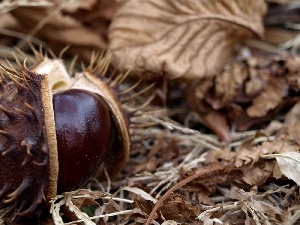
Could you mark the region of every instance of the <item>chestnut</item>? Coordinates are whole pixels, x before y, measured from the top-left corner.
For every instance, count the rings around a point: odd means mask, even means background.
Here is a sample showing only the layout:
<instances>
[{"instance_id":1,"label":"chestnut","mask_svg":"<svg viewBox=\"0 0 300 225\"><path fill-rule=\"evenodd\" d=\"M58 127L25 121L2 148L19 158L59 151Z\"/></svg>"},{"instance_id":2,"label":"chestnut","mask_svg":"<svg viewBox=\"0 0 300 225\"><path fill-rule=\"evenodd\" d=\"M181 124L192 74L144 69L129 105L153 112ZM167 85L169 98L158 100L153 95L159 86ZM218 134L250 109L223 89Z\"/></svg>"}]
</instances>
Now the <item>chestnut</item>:
<instances>
[{"instance_id":1,"label":"chestnut","mask_svg":"<svg viewBox=\"0 0 300 225\"><path fill-rule=\"evenodd\" d=\"M40 213L42 209L48 206L48 202L58 193L72 190L82 186L101 169L105 168L112 180L124 166L128 158L131 143L129 132L128 118L114 91L109 85L87 69L73 77L66 77L69 83L60 91L53 93L52 87L56 85L50 74L41 74L22 66L18 71L13 68L0 65L0 169L0 217L10 217L11 219L34 216Z\"/></svg>"},{"instance_id":2,"label":"chestnut","mask_svg":"<svg viewBox=\"0 0 300 225\"><path fill-rule=\"evenodd\" d=\"M58 180L58 193L72 190L81 186L93 175L95 174L106 153L111 148L114 133L112 130L112 123L108 106L97 94L85 90L75 89L71 89L61 92L53 94L53 97L54 114L56 129L59 169Z\"/></svg>"}]
</instances>

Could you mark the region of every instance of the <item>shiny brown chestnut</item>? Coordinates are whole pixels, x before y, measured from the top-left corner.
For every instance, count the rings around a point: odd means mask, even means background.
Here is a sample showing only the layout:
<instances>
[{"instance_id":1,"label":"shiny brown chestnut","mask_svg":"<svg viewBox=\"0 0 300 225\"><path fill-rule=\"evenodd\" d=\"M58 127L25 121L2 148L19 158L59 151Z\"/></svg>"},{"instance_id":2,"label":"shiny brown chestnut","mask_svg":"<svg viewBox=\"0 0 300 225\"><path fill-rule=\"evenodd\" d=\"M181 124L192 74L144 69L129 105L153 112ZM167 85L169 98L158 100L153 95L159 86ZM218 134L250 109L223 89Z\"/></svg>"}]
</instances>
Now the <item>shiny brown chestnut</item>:
<instances>
[{"instance_id":1,"label":"shiny brown chestnut","mask_svg":"<svg viewBox=\"0 0 300 225\"><path fill-rule=\"evenodd\" d=\"M70 89L65 91L53 94L53 101L58 153L59 168L58 181L58 193L72 190L81 186L93 175L97 172L100 164L105 156L105 154L111 147L113 138L112 123L108 106L97 94L85 90L75 89Z\"/></svg>"},{"instance_id":2,"label":"shiny brown chestnut","mask_svg":"<svg viewBox=\"0 0 300 225\"><path fill-rule=\"evenodd\" d=\"M70 85L65 85L64 89L52 95L52 89L56 81L48 74L40 74L26 68L21 68L19 72L12 68L0 65L0 169L0 217L9 217L13 219L17 217L31 216L39 212L59 192L68 191L82 186L98 171L100 164L102 169L106 169L111 179L115 177L125 164L128 158L130 147L130 138L127 118L125 112L111 87L88 70L78 74L74 77L66 79L71 80Z\"/></svg>"}]
</instances>

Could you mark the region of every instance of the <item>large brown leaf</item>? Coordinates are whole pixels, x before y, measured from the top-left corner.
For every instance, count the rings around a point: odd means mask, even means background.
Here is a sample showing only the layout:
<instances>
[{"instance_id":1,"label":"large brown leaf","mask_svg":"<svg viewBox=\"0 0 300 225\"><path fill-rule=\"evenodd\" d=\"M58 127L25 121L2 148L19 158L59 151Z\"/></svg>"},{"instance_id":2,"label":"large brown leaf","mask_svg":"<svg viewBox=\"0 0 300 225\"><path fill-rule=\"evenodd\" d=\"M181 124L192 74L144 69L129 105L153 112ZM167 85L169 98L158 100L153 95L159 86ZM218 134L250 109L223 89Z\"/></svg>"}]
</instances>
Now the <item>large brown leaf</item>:
<instances>
[{"instance_id":1,"label":"large brown leaf","mask_svg":"<svg viewBox=\"0 0 300 225\"><path fill-rule=\"evenodd\" d=\"M242 39L255 35L262 35L263 31L262 20L266 7L263 0L147 0L125 0L114 17L109 30L109 47L113 54L113 63L121 69L125 70L130 69L133 73L138 74L143 73L143 77L152 78L165 75L169 79L183 78L188 79L200 78L210 76L216 73L224 64L232 53L234 45Z\"/></svg>"}]
</instances>

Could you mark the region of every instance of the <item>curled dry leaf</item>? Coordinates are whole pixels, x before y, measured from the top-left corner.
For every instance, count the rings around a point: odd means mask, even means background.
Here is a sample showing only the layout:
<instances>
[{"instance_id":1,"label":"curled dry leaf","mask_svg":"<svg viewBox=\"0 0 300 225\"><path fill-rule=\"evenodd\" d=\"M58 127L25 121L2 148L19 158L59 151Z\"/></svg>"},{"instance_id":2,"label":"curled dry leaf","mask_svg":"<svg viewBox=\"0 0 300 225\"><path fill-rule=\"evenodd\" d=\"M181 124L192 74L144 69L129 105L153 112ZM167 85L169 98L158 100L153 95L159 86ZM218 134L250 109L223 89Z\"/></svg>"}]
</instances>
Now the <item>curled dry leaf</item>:
<instances>
[{"instance_id":1,"label":"curled dry leaf","mask_svg":"<svg viewBox=\"0 0 300 225\"><path fill-rule=\"evenodd\" d=\"M265 2L261 0L254 1L250 0L217 0L213 1L209 0L142 0L138 1L134 0L125 0L122 5L115 15L109 30L109 47L113 54L113 63L121 69L126 70L131 69L132 73L137 75L141 74L145 78L153 78L161 76L165 76L169 79L183 78L190 79L208 77L218 72L231 55L233 51L233 46L242 39L253 37L255 34L260 36L263 32L262 18L266 10Z\"/></svg>"},{"instance_id":2,"label":"curled dry leaf","mask_svg":"<svg viewBox=\"0 0 300 225\"><path fill-rule=\"evenodd\" d=\"M300 145L300 122L296 123L296 124L291 126L287 126L283 131L284 131L288 134L294 139L296 143Z\"/></svg>"},{"instance_id":3,"label":"curled dry leaf","mask_svg":"<svg viewBox=\"0 0 300 225\"><path fill-rule=\"evenodd\" d=\"M265 158L276 158L280 171L287 177L290 179L291 179L299 185L300 185L300 179L299 175L300 169L300 153L298 152L284 152L286 153L278 154L263 155L260 157Z\"/></svg>"},{"instance_id":4,"label":"curled dry leaf","mask_svg":"<svg viewBox=\"0 0 300 225\"><path fill-rule=\"evenodd\" d=\"M218 151L211 150L205 155L208 162L233 162L233 166L228 175L233 183L238 184L261 185L265 184L269 179L279 179L286 180L285 176L289 177L284 172L280 167L278 168L275 158L277 159L277 155L293 154L300 155L297 152L299 148L299 144L295 142L294 138L288 133L279 132L274 140L268 140L268 137L258 134L254 137L243 142L233 151L224 150ZM294 163L287 167L287 170L291 171L291 167L296 168L295 164L300 162L298 158L293 157ZM257 145L257 140L261 138L266 138L263 142ZM209 184L209 181L206 181L202 184ZM263 155L267 155L266 157L262 157Z\"/></svg>"},{"instance_id":5,"label":"curled dry leaf","mask_svg":"<svg viewBox=\"0 0 300 225\"><path fill-rule=\"evenodd\" d=\"M16 31L31 35L45 42L54 50L59 51L66 46L70 44L70 52L74 54L78 54L81 58L87 61L90 59L90 54L96 50L105 50L107 47L107 29L116 6L116 2L113 0L101 0L75 1L76 4L70 3L72 1L57 1L51 0L52 5L31 7L18 7L10 11L11 15L17 20L18 24L12 28ZM10 29L9 27L5 29Z\"/></svg>"},{"instance_id":6,"label":"curled dry leaf","mask_svg":"<svg viewBox=\"0 0 300 225\"><path fill-rule=\"evenodd\" d=\"M87 214L80 210L83 206L100 206L100 204L95 200L107 197L111 198L110 195L100 191L92 191L88 189L81 189L74 191L70 192L66 192L62 195L58 195L51 203L51 207L50 211L52 215L53 222L56 224L65 224L63 221L62 216L69 219L74 221L79 219L83 220L84 224L94 225L95 223L91 220ZM65 205L67 207L61 207Z\"/></svg>"},{"instance_id":7,"label":"curled dry leaf","mask_svg":"<svg viewBox=\"0 0 300 225\"><path fill-rule=\"evenodd\" d=\"M15 1L10 0L4 1L6 0L2 1L1 0L0 9L0 14L2 14L10 11L11 10L20 6L49 6L53 5L53 2L50 0L31 0L19 1L15 0Z\"/></svg>"},{"instance_id":8,"label":"curled dry leaf","mask_svg":"<svg viewBox=\"0 0 300 225\"><path fill-rule=\"evenodd\" d=\"M160 207L159 212L155 217L155 220L160 224L167 220L173 220L179 223L180 224L197 224L196 216L199 214L199 207L196 206L187 201L182 195L174 193L172 193L164 202L164 204ZM145 215L149 214L153 208L153 204L150 202L137 196L134 201L133 206L140 209L144 214Z\"/></svg>"},{"instance_id":9,"label":"curled dry leaf","mask_svg":"<svg viewBox=\"0 0 300 225\"><path fill-rule=\"evenodd\" d=\"M300 101L298 101L285 116L284 121L285 124L288 125L295 126L300 120Z\"/></svg>"},{"instance_id":10,"label":"curled dry leaf","mask_svg":"<svg viewBox=\"0 0 300 225\"><path fill-rule=\"evenodd\" d=\"M298 101L293 107L285 116L283 125L283 129L280 130L283 132L284 132L292 138L293 138L298 145L300 145L300 105L300 101Z\"/></svg>"},{"instance_id":11,"label":"curled dry leaf","mask_svg":"<svg viewBox=\"0 0 300 225\"><path fill-rule=\"evenodd\" d=\"M192 109L196 111L204 121L202 122L209 127L225 141L230 141L230 127L234 128L239 131L244 131L253 125L269 119L277 113L288 108L293 106L299 98L300 94L300 84L299 80L300 70L300 56L253 56L241 61L236 61L225 66L221 72L217 74L214 80L208 78L191 84L187 89L186 95L188 102Z\"/></svg>"},{"instance_id":12,"label":"curled dry leaf","mask_svg":"<svg viewBox=\"0 0 300 225\"><path fill-rule=\"evenodd\" d=\"M278 178L282 178L282 173L276 170L275 164L276 164L275 160L265 160L261 158L261 155L266 155L276 153L295 152L299 149L299 145L295 144L293 140L290 140L285 136L277 139L273 141L264 141L261 145L243 148L238 151L235 161L235 167L242 172L242 180L248 184L253 185L260 185L264 183L268 179L272 177Z\"/></svg>"},{"instance_id":13,"label":"curled dry leaf","mask_svg":"<svg viewBox=\"0 0 300 225\"><path fill-rule=\"evenodd\" d=\"M190 182L186 184L185 189L186 190L194 195L198 202L207 205L214 205L213 201L208 197L215 193L217 184L224 182L227 178L227 169L231 167L229 162L227 168L213 175L201 176L194 179ZM181 177L185 179L186 178L195 174L195 171L186 171L183 169L179 172L181 172ZM211 166L213 170L213 163ZM200 171L201 169L202 168L197 169Z\"/></svg>"}]
</instances>

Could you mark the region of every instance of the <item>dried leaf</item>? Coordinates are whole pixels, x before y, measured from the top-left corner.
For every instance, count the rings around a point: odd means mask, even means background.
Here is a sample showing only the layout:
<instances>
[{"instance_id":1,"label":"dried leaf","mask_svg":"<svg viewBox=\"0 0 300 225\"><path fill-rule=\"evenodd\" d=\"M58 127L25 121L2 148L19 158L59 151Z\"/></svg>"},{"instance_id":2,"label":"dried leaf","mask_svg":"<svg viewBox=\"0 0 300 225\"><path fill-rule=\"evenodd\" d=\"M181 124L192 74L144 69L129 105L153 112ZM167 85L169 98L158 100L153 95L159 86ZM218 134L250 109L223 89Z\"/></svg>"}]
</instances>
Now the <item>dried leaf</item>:
<instances>
[{"instance_id":1,"label":"dried leaf","mask_svg":"<svg viewBox=\"0 0 300 225\"><path fill-rule=\"evenodd\" d=\"M78 1L73 1L72 4L68 4L65 8L64 6L64 11L68 12L69 13L73 13L81 9L82 11L82 9L87 10L91 10L94 6L96 4L97 0L78 0L80 1L76 0ZM80 19L79 17L78 19Z\"/></svg>"},{"instance_id":2,"label":"dried leaf","mask_svg":"<svg viewBox=\"0 0 300 225\"><path fill-rule=\"evenodd\" d=\"M237 60L225 66L220 73L216 74L215 79L206 78L190 84L186 92L187 100L191 108L199 114L204 124L210 128L225 141L231 140L229 135L230 126L239 131L243 131L256 124L270 120L275 115L280 112L284 112L294 105L299 100L300 92L299 78L300 72L300 57L292 55L286 56L275 56L260 52L260 56L253 52L251 57L244 58L244 60ZM223 123L218 123L215 121L220 121L222 117Z\"/></svg>"},{"instance_id":3,"label":"dried leaf","mask_svg":"<svg viewBox=\"0 0 300 225\"><path fill-rule=\"evenodd\" d=\"M52 0L34 0L14 1L8 0L6 1L1 1L0 6L0 14L3 14L10 11L11 10L20 6L36 7L37 6L52 6L53 4Z\"/></svg>"},{"instance_id":4,"label":"dried leaf","mask_svg":"<svg viewBox=\"0 0 300 225\"><path fill-rule=\"evenodd\" d=\"M114 55L113 59L113 63L121 69L126 70L131 69L132 72L138 75L142 73L144 77L151 78L165 75L169 79L183 78L188 79L193 79L211 76L220 70L220 69L232 54L233 50L233 46L241 40L255 35L262 35L263 30L262 19L266 9L265 1L259 0L255 1L249 0L217 0L213 1L209 0L192 0L188 1L184 0L142 0L138 1L134 0L126 0L122 5L115 15L109 30L109 47Z\"/></svg>"},{"instance_id":5,"label":"dried leaf","mask_svg":"<svg viewBox=\"0 0 300 225\"><path fill-rule=\"evenodd\" d=\"M194 179L188 183L186 185L186 190L188 190L196 195L199 195L200 200L198 201L200 202L204 202L206 201L212 203L208 196L211 196L216 190L216 184L224 182L227 178L227 174L226 169L230 168L231 163L230 161L227 165L224 160L221 164L220 162L217 163L209 165L212 172L214 171L214 167L218 167L215 165L222 165L222 164L227 167L224 171L213 174L215 175L208 174L205 176L200 176ZM192 176L196 173L196 170L194 171L185 171L183 168L181 171L181 176L185 179ZM197 170L199 171L203 170L203 168L198 168ZM204 198L200 197L202 196L206 196Z\"/></svg>"},{"instance_id":6,"label":"dried leaf","mask_svg":"<svg viewBox=\"0 0 300 225\"><path fill-rule=\"evenodd\" d=\"M300 101L296 103L293 107L285 116L285 124L290 125L296 125L300 119Z\"/></svg>"},{"instance_id":7,"label":"dried leaf","mask_svg":"<svg viewBox=\"0 0 300 225\"><path fill-rule=\"evenodd\" d=\"M155 220L161 222L167 220L175 220L175 221L180 223L181 224L198 224L196 219L196 215L199 214L199 207L193 205L189 202L185 200L185 199L182 195L174 193L172 193L164 202L164 204L160 207L159 211L155 217ZM141 198L137 197L134 204L146 214L150 214L149 213L153 207L153 205L151 202Z\"/></svg>"},{"instance_id":8,"label":"dried leaf","mask_svg":"<svg viewBox=\"0 0 300 225\"><path fill-rule=\"evenodd\" d=\"M72 200L72 196L71 195L67 195L66 197L66 201L65 204L71 212L73 212L79 220L83 220L81 221L86 225L96 225L90 218L87 214L81 211L77 206L73 204Z\"/></svg>"},{"instance_id":9,"label":"dried leaf","mask_svg":"<svg viewBox=\"0 0 300 225\"><path fill-rule=\"evenodd\" d=\"M185 224L196 224L196 219L195 219L198 213L197 207L194 206L190 203L182 196L178 194L174 194L168 198L160 208L160 212L164 219L170 220L174 220L180 223Z\"/></svg>"},{"instance_id":10,"label":"dried leaf","mask_svg":"<svg viewBox=\"0 0 300 225\"><path fill-rule=\"evenodd\" d=\"M18 27L11 28L19 32L25 33L41 40L48 44L53 50L58 52L66 46L68 45L71 47L67 50L74 54L78 54L80 58L87 61L90 60L91 53L96 50L103 50L107 48L107 29L110 22L111 18L115 11L116 3L114 0L103 0L75 1L75 4L70 4L71 0L65 1L57 1L51 0L52 5L48 6L24 7L17 7L9 12L14 16L18 23Z\"/></svg>"},{"instance_id":11,"label":"dried leaf","mask_svg":"<svg viewBox=\"0 0 300 225\"><path fill-rule=\"evenodd\" d=\"M266 161L268 162L262 162L258 163L254 166L248 165L249 166L245 167L244 174L242 178L242 180L248 184L253 185L260 185L264 184L269 177L271 177L273 170L274 166L274 162L270 162Z\"/></svg>"},{"instance_id":12,"label":"dried leaf","mask_svg":"<svg viewBox=\"0 0 300 225\"><path fill-rule=\"evenodd\" d=\"M231 198L239 200L239 204L241 208L244 212L246 216L246 220L250 222L249 224L282 224L282 219L284 218L284 214L278 206L272 204L272 202L267 201L262 198L263 196L254 195L254 194L250 192L246 192L243 190L236 187L233 187L231 191L230 196Z\"/></svg>"},{"instance_id":13,"label":"dried leaf","mask_svg":"<svg viewBox=\"0 0 300 225\"><path fill-rule=\"evenodd\" d=\"M242 89L243 85L242 85L247 78L248 75L247 70L244 66L241 66L238 62L234 62L230 65L231 64L227 65L223 68L223 72L224 71L222 76L216 76L215 85L215 89L216 95L220 99L215 99L215 98L206 100L212 105L213 110L214 109L219 109L224 106L224 104L234 100L243 90Z\"/></svg>"},{"instance_id":14,"label":"dried leaf","mask_svg":"<svg viewBox=\"0 0 300 225\"><path fill-rule=\"evenodd\" d=\"M287 126L285 130L286 133L299 145L300 145L300 122L295 123L297 124ZM282 131L284 131L283 129Z\"/></svg>"},{"instance_id":15,"label":"dried leaf","mask_svg":"<svg viewBox=\"0 0 300 225\"><path fill-rule=\"evenodd\" d=\"M14 16L26 26L32 29L41 21L44 21L45 24L38 31L38 35L45 38L50 39L53 41L64 43L65 45L70 44L82 44L91 45L97 48L101 48L105 47L105 44L97 34L89 30L84 27L77 21L75 19L68 16L64 16L60 11L56 11L58 6L54 7L19 7L11 12ZM88 40L84 37L89 37Z\"/></svg>"},{"instance_id":16,"label":"dried leaf","mask_svg":"<svg viewBox=\"0 0 300 225\"><path fill-rule=\"evenodd\" d=\"M261 117L266 116L267 113L272 110L276 108L288 94L287 92L288 88L286 84L284 79L277 78L272 82L270 82L268 86L265 90L261 92L261 94L253 99L252 102L253 105L247 108L246 113L251 117Z\"/></svg>"},{"instance_id":17,"label":"dried leaf","mask_svg":"<svg viewBox=\"0 0 300 225\"><path fill-rule=\"evenodd\" d=\"M285 135L285 137L279 138L273 141L264 141L261 145L255 146L249 146L246 148L242 148L238 153L235 160L235 167L242 172L242 176L236 179L241 179L248 184L253 185L260 185L264 183L268 178L273 177L277 178L277 179L282 177L282 175L277 169L275 160L265 160L261 158L261 155L270 155L276 153L293 152L298 151L299 145L295 144L294 141L289 142Z\"/></svg>"},{"instance_id":18,"label":"dried leaf","mask_svg":"<svg viewBox=\"0 0 300 225\"><path fill-rule=\"evenodd\" d=\"M51 205L50 212L52 214L52 218L55 224L64 224L62 217L63 214L66 218L74 220L79 220L77 219L83 220L84 224L93 225L95 224L89 217L88 215L80 210L81 207L87 205L94 205L99 206L99 203L94 200L96 199L103 198L108 196L112 197L110 195L105 193L101 191L92 191L88 189L80 189L70 192L66 192L62 195L58 195L55 199L51 201ZM67 208L63 208L62 206L67 206Z\"/></svg>"},{"instance_id":19,"label":"dried leaf","mask_svg":"<svg viewBox=\"0 0 300 225\"><path fill-rule=\"evenodd\" d=\"M180 223L175 222L177 221L172 220L168 220L164 222L160 225L177 225Z\"/></svg>"},{"instance_id":20,"label":"dried leaf","mask_svg":"<svg viewBox=\"0 0 300 225\"><path fill-rule=\"evenodd\" d=\"M287 153L277 154L263 155L260 157L265 158L276 158L279 168L284 175L290 179L291 179L299 185L300 185L300 179L299 175L300 169L300 153L298 152L285 152Z\"/></svg>"},{"instance_id":21,"label":"dried leaf","mask_svg":"<svg viewBox=\"0 0 300 225\"><path fill-rule=\"evenodd\" d=\"M272 44L273 45L277 45L277 46L281 44L285 45L289 44L290 45L287 47L292 47L290 44L293 44L289 41L292 41L292 39L297 38L298 35L300 35L300 31L298 30L292 30L286 29L283 27L277 27L271 26L269 27L265 27L265 32L264 36L265 38L264 40L268 43Z\"/></svg>"}]
</instances>

